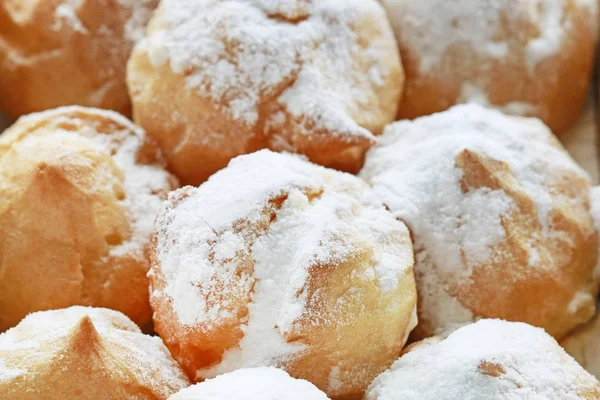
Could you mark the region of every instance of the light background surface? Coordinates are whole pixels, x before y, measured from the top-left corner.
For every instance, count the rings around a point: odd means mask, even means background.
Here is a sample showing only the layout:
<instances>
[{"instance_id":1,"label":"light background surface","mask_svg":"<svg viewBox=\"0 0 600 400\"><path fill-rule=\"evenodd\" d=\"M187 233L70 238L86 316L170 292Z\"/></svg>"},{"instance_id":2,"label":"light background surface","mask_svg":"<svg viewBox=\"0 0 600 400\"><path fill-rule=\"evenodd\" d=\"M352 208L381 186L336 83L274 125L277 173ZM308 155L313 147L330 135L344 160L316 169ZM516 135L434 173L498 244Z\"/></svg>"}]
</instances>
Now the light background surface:
<instances>
[{"instance_id":1,"label":"light background surface","mask_svg":"<svg viewBox=\"0 0 600 400\"><path fill-rule=\"evenodd\" d=\"M590 100L585 110L576 125L562 135L560 139L573 158L591 175L593 185L600 185L600 161L598 155L598 132L596 116L596 107L594 101Z\"/></svg>"}]
</instances>

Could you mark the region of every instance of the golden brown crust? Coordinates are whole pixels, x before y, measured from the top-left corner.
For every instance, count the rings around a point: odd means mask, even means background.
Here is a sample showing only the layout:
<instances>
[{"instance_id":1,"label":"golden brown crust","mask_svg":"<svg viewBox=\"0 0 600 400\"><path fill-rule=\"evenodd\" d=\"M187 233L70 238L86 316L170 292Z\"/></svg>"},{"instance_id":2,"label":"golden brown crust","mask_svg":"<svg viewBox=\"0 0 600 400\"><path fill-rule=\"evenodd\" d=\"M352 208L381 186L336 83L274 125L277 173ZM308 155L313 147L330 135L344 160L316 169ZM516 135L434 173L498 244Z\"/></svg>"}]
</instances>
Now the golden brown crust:
<instances>
[{"instance_id":1,"label":"golden brown crust","mask_svg":"<svg viewBox=\"0 0 600 400\"><path fill-rule=\"evenodd\" d=\"M140 219L153 217L134 214L135 196L145 202L159 202L177 182L162 169L160 155L155 147L133 124L112 113L72 107L23 118L0 137L0 237L3 245L0 249L0 332L15 325L29 312L66 307L77 304L109 307L123 312L140 325L147 327L151 316L148 300L146 273L150 265L146 251L150 244L150 236L139 229ZM129 176L143 166L153 169L157 181L154 189L149 187L134 195L127 182L137 177ZM134 140L130 162L138 165L129 171L118 154ZM99 145L98 140L115 140L106 147Z\"/></svg>"},{"instance_id":2,"label":"golden brown crust","mask_svg":"<svg viewBox=\"0 0 600 400\"><path fill-rule=\"evenodd\" d=\"M83 0L77 3L65 0L0 0L0 108L13 118L30 113L67 105L80 105L114 110L126 115L130 114L130 103L125 82L125 66L131 50L158 0L145 0L130 2L119 0Z\"/></svg>"},{"instance_id":3,"label":"golden brown crust","mask_svg":"<svg viewBox=\"0 0 600 400\"><path fill-rule=\"evenodd\" d=\"M589 212L590 207L589 196L582 195L590 190L589 180L584 176L563 171L565 175L557 178L551 192L566 195L553 199L553 209L550 216L553 228L561 232L561 236L547 235L538 218L535 203L510 171L509 165L469 150L465 150L456 157L456 164L463 172L461 183L465 193L483 188L503 191L513 200L515 208L501 220L507 237L493 246L493 255L487 264L473 269L470 279L459 282L449 282L448 293L477 318L498 318L510 321L524 321L532 325L542 327L555 338L560 339L576 326L586 322L594 315L596 308L594 296L599 286L592 278L597 255L597 237ZM421 323L413 332L412 338L419 339L426 338L436 332L436 328L422 311L420 315ZM539 264L547 267L532 269L529 261L535 252Z\"/></svg>"},{"instance_id":4,"label":"golden brown crust","mask_svg":"<svg viewBox=\"0 0 600 400\"><path fill-rule=\"evenodd\" d=\"M550 219L554 228L566 236L559 238L544 234L543 228L538 219L534 201L523 189L511 173L508 165L465 149L457 158L457 166L463 170L462 186L465 193L482 188L501 190L513 199L516 209L501 221L507 235L507 239L494 247L494 256L488 265L474 270L470 284L457 286L454 293L461 303L476 315L485 318L498 318L513 321L525 321L531 325L544 327L547 332L559 339L575 326L588 320L595 314L595 303L593 295L597 288L590 277L597 256L597 238L589 212L589 196L581 196L591 188L587 177L564 171L564 176L557 178L551 190L567 197L555 197ZM532 271L530 264L532 239L538 251L539 264L553 267ZM587 202L576 207L571 200L580 197ZM572 304L580 293L585 295L582 299L586 304ZM503 285L502 290L491 290L490 285ZM537 307L523 307L524 302ZM570 308L576 309L575 315Z\"/></svg>"},{"instance_id":5,"label":"golden brown crust","mask_svg":"<svg viewBox=\"0 0 600 400\"><path fill-rule=\"evenodd\" d=\"M13 400L26 400L41 399L54 400L75 398L85 400L133 399L146 400L165 400L168 396L189 385L188 379L159 339L142 334L136 326L123 315L115 311L95 308L73 307L65 309L32 314L21 324L0 336L0 392Z\"/></svg>"},{"instance_id":6,"label":"golden brown crust","mask_svg":"<svg viewBox=\"0 0 600 400\"><path fill-rule=\"evenodd\" d=\"M395 360L414 325L416 294L412 269L412 245L406 228L387 213L361 181L354 177L314 166L290 156L263 151L239 158L199 188L183 188L171 194L158 218L150 277L155 329L192 379L199 380L235 369L269 364L285 369L293 377L308 380L334 398L360 398L369 382ZM291 174L300 170L310 183L301 188L284 184L273 189L256 210L242 216L237 209L224 208L225 214L217 218L197 202L217 202L228 182L256 182L260 179L254 170L268 171L277 166L281 169L273 174ZM244 193L239 202L255 203L256 190L243 188L228 194L233 198ZM289 261L264 260L265 254L279 254L283 251L289 255ZM232 257L220 258L224 248L230 249L236 242L241 246ZM286 235L299 229L310 231L298 239L302 244ZM285 276L278 275L269 265L279 265ZM327 227L319 225L321 217L332 222ZM271 177L263 175L262 179L271 181ZM186 213L198 209L194 216ZM217 224L226 219L225 227ZM189 247L191 237L195 244Z\"/></svg>"},{"instance_id":7,"label":"golden brown crust","mask_svg":"<svg viewBox=\"0 0 600 400\"><path fill-rule=\"evenodd\" d=\"M364 399L373 400L401 399L405 400L496 399L504 398L519 399L568 399L594 400L600 397L600 382L588 373L564 351L552 337L542 330L526 324L484 319L459 329L444 339L430 338L418 343L372 383Z\"/></svg>"},{"instance_id":8,"label":"golden brown crust","mask_svg":"<svg viewBox=\"0 0 600 400\"><path fill-rule=\"evenodd\" d=\"M205 181L211 174L225 167L234 156L250 153L263 148L301 153L320 165L356 173L362 164L366 150L375 142L370 133L378 134L395 116L403 84L404 76L391 30L378 5L370 0L363 5L369 10L363 14L350 5L333 20L336 28L322 38L317 28L314 43L306 39L301 23L279 14L267 15L263 21L243 22L256 25L255 30L264 29L261 23L270 24L277 20L284 26L295 26L297 30L284 39L293 43L304 41L295 49L281 48L271 49L268 42L243 43L244 35L228 37L237 26L231 20L238 17L215 15L213 19L223 18L223 31L202 38L213 47L223 46L226 51L219 63L232 62L227 66L236 69L217 76L195 77L207 71L190 63L174 68L168 59L169 51L196 54L184 38L175 42L177 49L157 48L158 38L166 31L168 35L180 28L169 24L167 7L182 8L185 2L170 1L159 8L149 25L147 38L134 51L128 65L127 81L134 108L134 120L156 139L168 159L170 168L184 183L196 185ZM241 64L256 62L272 51L279 51L283 60L289 51L297 52L295 63L288 75L257 89L252 77L245 80L246 69L264 70L269 75L267 59L256 65ZM351 30L356 43L347 43L338 39L339 54L352 53L352 60L331 60L331 51L317 54L316 48L334 46L326 41L328 37L344 30ZM300 113L281 100L288 90L306 90L306 75L317 74L318 84L312 91L319 102L312 104L306 93L295 92L291 97L305 108ZM257 90L258 95L247 104L258 115L250 122L231 110L232 98L239 103L245 103L245 94ZM299 0L292 3L304 24L312 24L311 20L320 18L319 11L306 11L319 8L310 1L308 6ZM206 6L198 6L197 14L223 13L225 7L208 2ZM221 89L230 74L244 76L225 89ZM245 2L235 2L243 4L248 15L255 15L258 6ZM346 71L336 72L334 63L342 63ZM211 94L212 87L225 93L221 97ZM342 2L330 1L328 7L341 7ZM346 13L358 16L351 22L346 22ZM338 126L323 124L328 119L334 120ZM204 52L212 57L213 48L206 48ZM196 25L201 26L208 23L197 18ZM371 81L371 74L382 75ZM247 49L257 48L256 55ZM191 31L185 38L199 33ZM205 54L197 54L202 61ZM382 56L371 57L376 52ZM213 66L216 61L207 61Z\"/></svg>"},{"instance_id":9,"label":"golden brown crust","mask_svg":"<svg viewBox=\"0 0 600 400\"><path fill-rule=\"evenodd\" d=\"M574 0L534 2L528 1L517 3L508 0L501 2L482 2L487 9L499 8L497 16L498 31L494 33L492 45L508 43L507 54L500 58L480 53L468 43L452 43L429 71L424 71L420 66L422 59L428 57L428 48L417 46L413 33L404 29L404 21L415 17L405 13L391 14L392 23L395 27L406 76L405 90L398 115L399 119L410 119L442 111L456 104L468 101L482 101L511 113L537 117L543 120L555 134L560 134L573 125L579 117L588 97L589 82L592 70L597 24L595 20L595 12ZM560 46L555 52L532 66L527 57L527 45L543 35L559 35ZM545 18L555 18L544 14L557 4L561 7L565 6L559 21L562 27L545 27ZM534 23L528 15L529 10L538 7L542 15ZM455 28L463 33L476 31L467 23L459 26L458 20ZM445 41L447 37L436 37L442 30L427 33L432 41ZM384 0L392 10L402 0ZM478 91L470 96L464 89L470 85ZM464 16L475 15L473 10L463 9ZM443 1L424 0L424 2L441 5ZM443 31L444 36L453 37L449 32ZM436 14L430 14L434 25ZM565 29L561 35L558 29Z\"/></svg>"},{"instance_id":10,"label":"golden brown crust","mask_svg":"<svg viewBox=\"0 0 600 400\"><path fill-rule=\"evenodd\" d=\"M472 104L456 106L445 112L411 121L397 122L386 129L379 146L370 152L362 175L396 216L406 222L412 232L416 256L415 274L418 288L419 324L413 335L417 339L440 334L481 318L499 318L511 321L521 321L543 328L557 339L563 338L568 332L594 315L599 284L594 280L598 240L590 210L590 178L568 155L551 132L538 120L513 117Z\"/></svg>"}]
</instances>

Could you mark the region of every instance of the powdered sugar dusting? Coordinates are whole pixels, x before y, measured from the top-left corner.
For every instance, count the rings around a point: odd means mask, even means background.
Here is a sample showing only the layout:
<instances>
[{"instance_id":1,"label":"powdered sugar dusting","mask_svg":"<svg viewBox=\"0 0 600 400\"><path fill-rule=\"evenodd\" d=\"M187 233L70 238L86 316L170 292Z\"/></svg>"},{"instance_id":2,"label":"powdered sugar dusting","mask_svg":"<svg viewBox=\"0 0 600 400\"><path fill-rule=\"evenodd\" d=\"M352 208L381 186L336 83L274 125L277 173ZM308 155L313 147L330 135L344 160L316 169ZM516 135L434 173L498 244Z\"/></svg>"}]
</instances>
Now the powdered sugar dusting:
<instances>
[{"instance_id":1,"label":"powdered sugar dusting","mask_svg":"<svg viewBox=\"0 0 600 400\"><path fill-rule=\"evenodd\" d=\"M354 176L316 166L292 155L274 153L266 150L234 159L227 168L214 175L198 189L186 189L171 194L171 200L178 200L175 208L167 204L157 220L157 259L167 284L165 292L182 324L209 326L225 316L241 293L247 293L253 288L252 302L248 305L249 316L239 347L226 352L221 363L209 370L199 371L200 376L209 377L244 366L278 365L281 360L302 350L303 344L286 342L285 337L299 318L306 315L306 286L310 279L309 269L322 265L338 265L358 254L366 246L374 249L369 269L384 292L396 289L400 278L413 263L410 245L397 243L395 237L408 234L406 228L389 214L364 183ZM250 258L255 267L251 274L238 274L240 260ZM327 319L327 315L318 315L318 310L313 310L310 318ZM282 201L276 207L273 202Z\"/></svg>"},{"instance_id":2,"label":"powdered sugar dusting","mask_svg":"<svg viewBox=\"0 0 600 400\"><path fill-rule=\"evenodd\" d=\"M242 369L210 379L202 383L189 387L170 397L169 400L189 400L206 399L237 400L241 399L250 400L263 400L267 399L288 400L327 400L327 396L308 381L292 378L284 371L274 368L261 367L263 368Z\"/></svg>"},{"instance_id":3,"label":"powdered sugar dusting","mask_svg":"<svg viewBox=\"0 0 600 400\"><path fill-rule=\"evenodd\" d=\"M560 49L565 32L572 27L572 21L565 17L566 2L561 0L518 1L494 0L428 0L416 1L394 0L381 0L387 10L398 37L409 38L411 48L418 49L420 71L431 72L440 65L440 61L446 52L456 47L467 46L476 54L484 58L501 61L519 49L524 48L524 57L532 72L537 64L557 54ZM539 33L529 38L511 33L516 27L534 26ZM580 7L585 7L595 19L597 10L595 2L588 0L580 0L575 2Z\"/></svg>"},{"instance_id":4,"label":"powdered sugar dusting","mask_svg":"<svg viewBox=\"0 0 600 400\"><path fill-rule=\"evenodd\" d=\"M400 358L391 368L376 379L367 392L365 400L428 400L463 399L467 400L484 399L518 399L575 400L600 397L600 384L560 348L553 338L540 329L521 323L513 323L497 320L483 320L458 330L441 342L425 342Z\"/></svg>"},{"instance_id":5,"label":"powdered sugar dusting","mask_svg":"<svg viewBox=\"0 0 600 400\"><path fill-rule=\"evenodd\" d=\"M3 359L0 359L0 381L7 381L15 378L24 374L24 371L21 370L17 368L10 368L8 367Z\"/></svg>"},{"instance_id":6,"label":"powdered sugar dusting","mask_svg":"<svg viewBox=\"0 0 600 400\"><path fill-rule=\"evenodd\" d=\"M158 1L156 0L116 0L120 8L119 12L128 17L124 24L124 35L123 39L130 44L134 44L140 41L144 36L144 30ZM83 0L63 0L56 8L54 13L56 20L53 29L58 31L66 27L74 31L89 36L90 32L85 26L79 17L78 13L84 3ZM103 33L110 33L109 29L104 28Z\"/></svg>"},{"instance_id":7,"label":"powdered sugar dusting","mask_svg":"<svg viewBox=\"0 0 600 400\"><path fill-rule=\"evenodd\" d=\"M460 103L474 103L489 108L495 108L509 115L524 116L535 116L537 112L537 107L531 103L521 102L512 102L502 105L492 105L489 100L487 94L475 84L471 82L465 82L462 86L460 95L458 101Z\"/></svg>"},{"instance_id":8,"label":"powdered sugar dusting","mask_svg":"<svg viewBox=\"0 0 600 400\"><path fill-rule=\"evenodd\" d=\"M464 188L464 171L458 160L474 153L504 163L521 187L533 200L542 230L549 235L561 235L560 231L553 227L550 216L553 205L553 196L560 196L551 189L553 177L548 173L549 162L555 171L570 171L585 179L586 175L562 149L555 144L555 140L547 128L537 120L507 117L501 113L472 104L455 107L446 112L412 121L400 122L388 126L378 146L370 151L361 176L371 184L378 195L396 216L408 224L413 234L417 258L416 271L422 307L439 326L470 321L468 312L447 299L449 284L467 280L475 267L490 263L493 258L493 246L506 240L503 220L516 210L513 200L505 191L486 187ZM532 242L530 250L530 268L544 268L537 261L539 257Z\"/></svg>"},{"instance_id":9,"label":"powdered sugar dusting","mask_svg":"<svg viewBox=\"0 0 600 400\"><path fill-rule=\"evenodd\" d=\"M126 211L130 224L131 236L121 244L111 246L110 256L132 255L141 259L145 258L144 252L149 243L153 228L154 219L167 193L176 186L177 182L165 169L158 153L153 154L154 160L151 164L140 160L141 154L147 144L147 140L145 132L125 118L115 112L77 107L66 107L35 114L22 118L23 122L47 119L49 128L58 135L67 135L74 139L94 142L95 147L110 154L117 165L123 172L125 195L120 202ZM104 131L100 121L112 121L110 131Z\"/></svg>"},{"instance_id":10,"label":"powdered sugar dusting","mask_svg":"<svg viewBox=\"0 0 600 400\"><path fill-rule=\"evenodd\" d=\"M72 30L85 34L89 32L84 26L78 16L77 11L82 4L82 0L68 0L58 5L58 6L55 10L56 23L53 28L56 30L60 30L63 26L63 23L66 23Z\"/></svg>"},{"instance_id":11,"label":"powdered sugar dusting","mask_svg":"<svg viewBox=\"0 0 600 400\"><path fill-rule=\"evenodd\" d=\"M553 0L547 1L529 3L528 12L531 21L540 27L540 36L530 41L526 49L527 59L531 69L539 62L556 54L560 49L563 33L564 32L562 27L564 11L566 4L564 1Z\"/></svg>"},{"instance_id":12,"label":"powdered sugar dusting","mask_svg":"<svg viewBox=\"0 0 600 400\"><path fill-rule=\"evenodd\" d=\"M52 341L66 336L79 320L86 316L90 317L95 327L99 331L114 329L139 333L141 332L138 326L121 313L108 309L77 306L64 309L46 312L46 311L31 313L20 322L18 326L0 335L0 351L19 350L25 349L40 350L45 341Z\"/></svg>"},{"instance_id":13,"label":"powdered sugar dusting","mask_svg":"<svg viewBox=\"0 0 600 400\"><path fill-rule=\"evenodd\" d=\"M67 343L78 333L73 331L84 317L89 317L94 329L103 340L95 347L94 351L107 353L114 359L116 365L121 365L125 371L110 371L118 375L126 373L129 379L137 379L137 384L165 397L175 390L188 386L188 382L181 369L172 358L160 338L142 334L137 326L121 313L107 309L76 306L60 310L31 313L17 326L0 335L0 383L25 375L31 382L35 382L31 375L40 373L40 363L51 361L54 367L60 368L62 357L52 357L63 351ZM24 370L6 369L3 359ZM89 358L82 357L83 362L91 362Z\"/></svg>"},{"instance_id":14,"label":"powdered sugar dusting","mask_svg":"<svg viewBox=\"0 0 600 400\"><path fill-rule=\"evenodd\" d=\"M366 15L377 15L385 23L383 9L373 0L278 1L270 0L254 1L240 0L223 2L214 0L198 2L175 0L163 0L158 14L164 29L155 29L139 48L146 51L152 64L157 68L168 62L174 73L186 74L188 86L217 104L228 116L248 126L254 126L264 116L267 128L276 133L283 125L288 115L274 111L272 115L261 115L264 103L274 101L296 121L308 124L315 130L326 129L343 136L359 136L372 138L369 131L359 126L351 117L361 111L360 117L368 124L378 117L367 107L360 107L375 96L373 88L382 86L389 72L381 61L390 49L388 37L382 37L362 45L352 25ZM359 66L356 59L359 55L362 59ZM368 73L362 70L362 66L368 66Z\"/></svg>"},{"instance_id":15,"label":"powdered sugar dusting","mask_svg":"<svg viewBox=\"0 0 600 400\"><path fill-rule=\"evenodd\" d=\"M177 183L161 164L138 164L137 156L144 139L144 132L130 124L125 130L116 135L112 134L97 137L97 141L104 141L104 145L116 151L113 158L117 164L124 172L124 180L126 195L122 203L128 213L132 231L132 235L129 241L111 249L111 255L116 256L126 254L134 251L140 254L147 244L154 227L154 219L166 195ZM116 150L112 147L120 141ZM135 134L131 134L132 127Z\"/></svg>"},{"instance_id":16,"label":"powdered sugar dusting","mask_svg":"<svg viewBox=\"0 0 600 400\"><path fill-rule=\"evenodd\" d=\"M497 59L501 59L508 54L508 43L500 40L496 35L499 23L498 16L501 10L511 3L501 0L458 0L428 1L381 0L389 15L397 37L409 37L413 40L412 47L419 49L420 57L420 71L429 72L438 64L443 55L454 45L469 45L474 51L483 56Z\"/></svg>"},{"instance_id":17,"label":"powdered sugar dusting","mask_svg":"<svg viewBox=\"0 0 600 400\"><path fill-rule=\"evenodd\" d=\"M126 22L124 28L124 38L131 43L135 44L143 39L147 22L149 21L154 9L157 4L157 0L118 0L118 3L126 10L130 13L130 16Z\"/></svg>"}]
</instances>

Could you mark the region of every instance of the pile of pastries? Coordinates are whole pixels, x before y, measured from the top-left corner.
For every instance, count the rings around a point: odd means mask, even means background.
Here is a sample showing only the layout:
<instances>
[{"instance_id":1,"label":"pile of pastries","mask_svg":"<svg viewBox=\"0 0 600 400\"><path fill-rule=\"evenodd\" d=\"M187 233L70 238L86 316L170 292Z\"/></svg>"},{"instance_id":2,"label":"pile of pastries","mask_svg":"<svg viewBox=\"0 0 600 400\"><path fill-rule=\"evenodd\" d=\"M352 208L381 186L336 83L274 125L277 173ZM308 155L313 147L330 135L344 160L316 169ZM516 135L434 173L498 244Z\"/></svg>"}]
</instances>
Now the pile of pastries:
<instances>
[{"instance_id":1,"label":"pile of pastries","mask_svg":"<svg viewBox=\"0 0 600 400\"><path fill-rule=\"evenodd\" d=\"M447 399L600 399L600 320L597 304L600 287L600 190L560 144L559 136L577 121L589 97L599 19L595 0L0 0L0 110L14 123L0 135L0 399L169 399L173 400L354 399L376 400Z\"/></svg>"}]
</instances>

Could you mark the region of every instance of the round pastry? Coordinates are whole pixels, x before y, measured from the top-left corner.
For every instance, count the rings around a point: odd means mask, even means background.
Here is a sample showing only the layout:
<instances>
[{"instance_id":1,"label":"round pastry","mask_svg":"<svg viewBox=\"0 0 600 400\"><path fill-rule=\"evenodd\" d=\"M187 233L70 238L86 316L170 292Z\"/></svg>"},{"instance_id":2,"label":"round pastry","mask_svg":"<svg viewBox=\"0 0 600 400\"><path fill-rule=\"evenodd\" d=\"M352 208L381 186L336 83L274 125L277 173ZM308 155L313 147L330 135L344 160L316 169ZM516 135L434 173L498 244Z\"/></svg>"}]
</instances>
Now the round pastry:
<instances>
[{"instance_id":1,"label":"round pastry","mask_svg":"<svg viewBox=\"0 0 600 400\"><path fill-rule=\"evenodd\" d=\"M66 105L81 105L115 110L126 115L130 114L131 108L125 80L126 63L130 55L133 45L143 37L145 25L159 0L0 0L0 108L13 118L26 114Z\"/></svg>"},{"instance_id":2,"label":"round pastry","mask_svg":"<svg viewBox=\"0 0 600 400\"><path fill-rule=\"evenodd\" d=\"M575 358L586 370L600 379L600 314L597 314L595 318L590 322L574 331L561 342L561 344L569 354Z\"/></svg>"},{"instance_id":3,"label":"round pastry","mask_svg":"<svg viewBox=\"0 0 600 400\"><path fill-rule=\"evenodd\" d=\"M175 357L193 379L201 380L241 368L271 366L283 368L293 377L308 380L332 397L345 398L360 396L372 380L396 359L416 321L412 244L406 226L394 218L374 196L366 184L354 176L314 165L295 156L263 150L246 156L240 156L198 188L187 187L171 193L157 219L155 243L150 274L152 307L155 327Z\"/></svg>"},{"instance_id":4,"label":"round pastry","mask_svg":"<svg viewBox=\"0 0 600 400\"><path fill-rule=\"evenodd\" d=\"M292 0L283 2L234 0L230 1L164 0L149 24L147 37L135 49L129 62L127 78L134 108L134 119L157 140L168 160L171 169L185 183L198 185L236 156L264 148L302 153L316 163L356 173L362 164L365 152L386 124L394 120L403 85L403 72L392 30L381 6L374 0Z\"/></svg>"},{"instance_id":5,"label":"round pastry","mask_svg":"<svg viewBox=\"0 0 600 400\"><path fill-rule=\"evenodd\" d=\"M170 397L169 400L263 400L267 399L280 400L328 400L326 395L309 382L292 378L284 371L274 368L260 367L262 368L242 369L228 373L187 388Z\"/></svg>"},{"instance_id":6,"label":"round pastry","mask_svg":"<svg viewBox=\"0 0 600 400\"><path fill-rule=\"evenodd\" d=\"M177 186L176 180L166 172L158 150L141 129L114 112L76 107L67 107L23 117L0 136L0 312L0 332L15 325L30 312L79 305L101 306L121 311L143 327L151 322L146 273L149 268L149 249L155 216L168 192Z\"/></svg>"},{"instance_id":7,"label":"round pastry","mask_svg":"<svg viewBox=\"0 0 600 400\"><path fill-rule=\"evenodd\" d=\"M522 323L514 323L498 320L482 320L457 330L444 340L429 340L414 346L387 371L379 376L369 388L364 400L473 400L488 399L593 400L600 398L600 383L582 368L557 344L555 340L541 329Z\"/></svg>"},{"instance_id":8,"label":"round pastry","mask_svg":"<svg viewBox=\"0 0 600 400\"><path fill-rule=\"evenodd\" d=\"M405 90L399 110L399 118L415 118L444 110L457 103L472 102L493 106L511 114L540 117L557 135L576 122L586 101L593 62L597 24L597 0L382 0L395 31L406 74Z\"/></svg>"},{"instance_id":9,"label":"round pastry","mask_svg":"<svg viewBox=\"0 0 600 400\"><path fill-rule=\"evenodd\" d=\"M396 217L408 224L415 246L415 274L419 296L419 322L416 337L421 338L441 333L479 318L496 318L525 322L544 328L557 339L594 316L597 285L593 279L598 243L590 212L589 177L568 155L546 126L536 119L507 116L472 104L456 106L445 112L388 126L377 147L370 151L361 174Z\"/></svg>"},{"instance_id":10,"label":"round pastry","mask_svg":"<svg viewBox=\"0 0 600 400\"><path fill-rule=\"evenodd\" d=\"M69 399L92 400L126 399L161 400L191 384L159 338L142 334L137 326L121 313L106 309L79 307L72 307L66 309L33 313L23 319L19 325L0 335L0 392L12 400L32 400L36 399L55 400Z\"/></svg>"}]
</instances>

